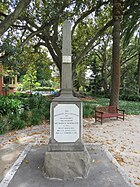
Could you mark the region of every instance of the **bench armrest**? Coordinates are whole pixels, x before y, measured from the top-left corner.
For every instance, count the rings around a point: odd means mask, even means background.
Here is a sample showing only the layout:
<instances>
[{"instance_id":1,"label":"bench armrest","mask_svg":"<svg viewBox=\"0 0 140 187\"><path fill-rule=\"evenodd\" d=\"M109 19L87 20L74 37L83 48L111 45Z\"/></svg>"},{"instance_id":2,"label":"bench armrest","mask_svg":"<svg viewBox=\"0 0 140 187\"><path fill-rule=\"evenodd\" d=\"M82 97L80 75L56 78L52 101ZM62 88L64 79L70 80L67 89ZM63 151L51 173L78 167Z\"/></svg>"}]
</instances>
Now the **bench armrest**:
<instances>
[{"instance_id":1,"label":"bench armrest","mask_svg":"<svg viewBox=\"0 0 140 187\"><path fill-rule=\"evenodd\" d=\"M117 108L118 111L122 111L124 114L125 110L119 109Z\"/></svg>"},{"instance_id":2,"label":"bench armrest","mask_svg":"<svg viewBox=\"0 0 140 187\"><path fill-rule=\"evenodd\" d=\"M95 111L96 113L100 113L103 114L104 112L96 110Z\"/></svg>"}]
</instances>

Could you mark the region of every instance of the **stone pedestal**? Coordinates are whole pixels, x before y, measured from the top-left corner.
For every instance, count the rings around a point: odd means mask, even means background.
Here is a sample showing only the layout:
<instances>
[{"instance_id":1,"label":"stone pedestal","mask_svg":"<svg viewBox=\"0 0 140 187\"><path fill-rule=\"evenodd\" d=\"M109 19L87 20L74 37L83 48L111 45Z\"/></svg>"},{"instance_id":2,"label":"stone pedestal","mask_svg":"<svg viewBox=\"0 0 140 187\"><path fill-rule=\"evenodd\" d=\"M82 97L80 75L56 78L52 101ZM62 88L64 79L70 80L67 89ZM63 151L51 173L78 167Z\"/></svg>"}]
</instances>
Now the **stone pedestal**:
<instances>
[{"instance_id":1,"label":"stone pedestal","mask_svg":"<svg viewBox=\"0 0 140 187\"><path fill-rule=\"evenodd\" d=\"M45 153L45 157L44 168L45 176L51 179L55 179L70 180L74 180L77 178L86 178L88 174L91 162L91 160L88 152L85 150L86 151L74 152L47 152Z\"/></svg>"},{"instance_id":2,"label":"stone pedestal","mask_svg":"<svg viewBox=\"0 0 140 187\"><path fill-rule=\"evenodd\" d=\"M82 104L80 100L78 98L71 96L64 95L62 94L61 96L54 99L51 104L50 112L51 116L50 117L51 133L51 137L48 146L48 151L55 151L53 152L60 151L84 151L84 145L82 141L81 140L81 133L83 124L81 123L83 122L82 117Z\"/></svg>"},{"instance_id":3,"label":"stone pedestal","mask_svg":"<svg viewBox=\"0 0 140 187\"><path fill-rule=\"evenodd\" d=\"M51 116L50 120L51 126L51 137L49 142L47 146L47 150L48 150L45 154L44 170L45 176L51 179L55 178L57 179L70 180L68 179L74 180L77 178L85 178L88 174L90 166L90 162L91 162L90 156L84 144L81 139L82 123L83 122L82 117L82 105L81 101L77 98L72 96L67 97L67 95L61 95L60 97L56 98L52 101L51 109L50 110Z\"/></svg>"}]
</instances>

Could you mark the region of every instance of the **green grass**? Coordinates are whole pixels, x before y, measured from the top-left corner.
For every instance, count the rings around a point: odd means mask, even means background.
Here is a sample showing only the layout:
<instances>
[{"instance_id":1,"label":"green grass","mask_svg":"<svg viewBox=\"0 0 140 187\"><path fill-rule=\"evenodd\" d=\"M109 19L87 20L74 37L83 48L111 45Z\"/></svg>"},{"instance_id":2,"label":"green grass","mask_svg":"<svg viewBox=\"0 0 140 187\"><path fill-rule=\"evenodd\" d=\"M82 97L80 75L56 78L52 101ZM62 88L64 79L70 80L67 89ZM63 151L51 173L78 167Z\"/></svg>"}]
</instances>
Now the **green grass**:
<instances>
[{"instance_id":1,"label":"green grass","mask_svg":"<svg viewBox=\"0 0 140 187\"><path fill-rule=\"evenodd\" d=\"M137 115L140 114L140 102L130 101L122 101L122 99L119 103L119 108L122 109L120 108L125 109L125 113L128 114L133 114Z\"/></svg>"},{"instance_id":2,"label":"green grass","mask_svg":"<svg viewBox=\"0 0 140 187\"><path fill-rule=\"evenodd\" d=\"M83 101L84 111L84 117L88 117L88 115L90 116L94 115L95 107L98 106L102 106L109 105L109 99L105 98L96 98L92 100ZM125 114L132 114L136 115L140 114L140 102L128 101L120 100L119 103L119 107L120 109L124 109L125 110Z\"/></svg>"}]
</instances>

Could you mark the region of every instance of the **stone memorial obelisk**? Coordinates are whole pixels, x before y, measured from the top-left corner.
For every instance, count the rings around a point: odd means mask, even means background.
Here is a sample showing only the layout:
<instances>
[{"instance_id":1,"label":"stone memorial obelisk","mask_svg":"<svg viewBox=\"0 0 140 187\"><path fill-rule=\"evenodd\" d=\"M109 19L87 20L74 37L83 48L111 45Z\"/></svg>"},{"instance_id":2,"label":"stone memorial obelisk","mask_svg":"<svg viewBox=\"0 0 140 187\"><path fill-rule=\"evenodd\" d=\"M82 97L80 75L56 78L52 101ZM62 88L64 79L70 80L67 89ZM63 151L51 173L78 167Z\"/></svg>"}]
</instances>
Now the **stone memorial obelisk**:
<instances>
[{"instance_id":1,"label":"stone memorial obelisk","mask_svg":"<svg viewBox=\"0 0 140 187\"><path fill-rule=\"evenodd\" d=\"M61 91L61 95L53 100L51 106L50 111L51 135L50 140L47 147L47 151L45 154L44 170L45 174L48 178L54 178L67 180L68 179L75 179L80 177L82 178L87 176L89 170L90 162L90 157L87 150L83 143L81 138L82 128L82 105L81 101L77 98L73 96L72 91L72 66L71 43L71 25L70 21L66 20L63 25L63 32L62 55L62 74Z\"/></svg>"}]
</instances>

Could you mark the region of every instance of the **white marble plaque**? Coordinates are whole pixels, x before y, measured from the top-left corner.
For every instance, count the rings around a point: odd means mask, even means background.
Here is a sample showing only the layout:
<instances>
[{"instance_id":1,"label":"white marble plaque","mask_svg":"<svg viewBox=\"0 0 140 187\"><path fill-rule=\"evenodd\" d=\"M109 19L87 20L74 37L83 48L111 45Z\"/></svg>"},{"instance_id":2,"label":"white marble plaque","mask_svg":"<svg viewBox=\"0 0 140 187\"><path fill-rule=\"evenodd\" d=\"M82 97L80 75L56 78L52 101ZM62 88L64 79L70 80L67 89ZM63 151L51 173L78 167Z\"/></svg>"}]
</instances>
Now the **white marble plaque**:
<instances>
[{"instance_id":1,"label":"white marble plaque","mask_svg":"<svg viewBox=\"0 0 140 187\"><path fill-rule=\"evenodd\" d=\"M63 63L71 63L71 56L63 56L63 60L62 58Z\"/></svg>"},{"instance_id":2,"label":"white marble plaque","mask_svg":"<svg viewBox=\"0 0 140 187\"><path fill-rule=\"evenodd\" d=\"M54 139L58 142L76 142L79 138L79 109L77 105L75 104L58 104L54 109Z\"/></svg>"}]
</instances>

